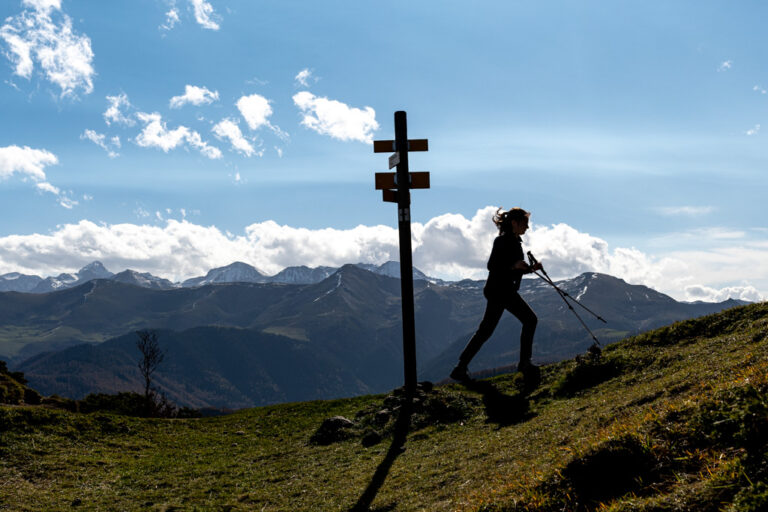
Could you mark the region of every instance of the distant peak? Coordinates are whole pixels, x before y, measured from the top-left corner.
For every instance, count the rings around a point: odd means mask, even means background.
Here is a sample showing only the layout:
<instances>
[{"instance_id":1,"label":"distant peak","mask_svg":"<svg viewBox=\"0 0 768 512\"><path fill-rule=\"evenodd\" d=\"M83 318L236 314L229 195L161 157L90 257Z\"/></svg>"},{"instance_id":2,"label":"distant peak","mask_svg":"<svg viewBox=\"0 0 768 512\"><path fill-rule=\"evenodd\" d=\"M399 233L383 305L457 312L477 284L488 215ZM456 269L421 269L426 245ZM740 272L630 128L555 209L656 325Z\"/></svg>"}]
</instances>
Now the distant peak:
<instances>
[{"instance_id":1,"label":"distant peak","mask_svg":"<svg viewBox=\"0 0 768 512\"><path fill-rule=\"evenodd\" d=\"M253 266L244 262L238 261L236 261L224 267L225 268L235 268L239 267L254 268Z\"/></svg>"},{"instance_id":2,"label":"distant peak","mask_svg":"<svg viewBox=\"0 0 768 512\"><path fill-rule=\"evenodd\" d=\"M101 262L96 260L84 266L81 270L92 269L102 269L107 270Z\"/></svg>"}]
</instances>

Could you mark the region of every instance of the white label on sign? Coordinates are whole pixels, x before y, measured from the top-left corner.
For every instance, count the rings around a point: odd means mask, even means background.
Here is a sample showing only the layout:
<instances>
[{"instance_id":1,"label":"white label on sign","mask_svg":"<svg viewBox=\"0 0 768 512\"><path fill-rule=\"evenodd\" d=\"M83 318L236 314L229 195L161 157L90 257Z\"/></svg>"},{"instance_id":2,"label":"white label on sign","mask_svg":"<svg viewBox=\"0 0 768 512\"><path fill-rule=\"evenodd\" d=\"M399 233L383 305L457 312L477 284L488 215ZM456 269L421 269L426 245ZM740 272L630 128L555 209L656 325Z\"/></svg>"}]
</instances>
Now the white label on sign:
<instances>
[{"instance_id":1,"label":"white label on sign","mask_svg":"<svg viewBox=\"0 0 768 512\"><path fill-rule=\"evenodd\" d=\"M394 154L389 157L389 169L391 169L400 163L400 154L399 152L395 152Z\"/></svg>"}]
</instances>

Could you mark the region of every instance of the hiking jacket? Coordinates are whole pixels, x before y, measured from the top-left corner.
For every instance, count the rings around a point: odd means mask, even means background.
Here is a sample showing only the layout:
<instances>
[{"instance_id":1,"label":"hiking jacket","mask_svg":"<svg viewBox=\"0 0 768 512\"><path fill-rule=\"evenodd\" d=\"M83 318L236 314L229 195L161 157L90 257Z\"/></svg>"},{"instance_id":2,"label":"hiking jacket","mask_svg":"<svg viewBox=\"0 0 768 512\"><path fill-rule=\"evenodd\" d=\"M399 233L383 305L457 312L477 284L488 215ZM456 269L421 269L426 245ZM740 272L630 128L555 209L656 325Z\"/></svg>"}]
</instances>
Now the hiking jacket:
<instances>
[{"instance_id":1,"label":"hiking jacket","mask_svg":"<svg viewBox=\"0 0 768 512\"><path fill-rule=\"evenodd\" d=\"M487 266L489 273L484 289L484 295L489 299L502 299L518 291L520 287L523 271L513 268L516 262L524 260L521 237L510 233L496 237Z\"/></svg>"}]
</instances>

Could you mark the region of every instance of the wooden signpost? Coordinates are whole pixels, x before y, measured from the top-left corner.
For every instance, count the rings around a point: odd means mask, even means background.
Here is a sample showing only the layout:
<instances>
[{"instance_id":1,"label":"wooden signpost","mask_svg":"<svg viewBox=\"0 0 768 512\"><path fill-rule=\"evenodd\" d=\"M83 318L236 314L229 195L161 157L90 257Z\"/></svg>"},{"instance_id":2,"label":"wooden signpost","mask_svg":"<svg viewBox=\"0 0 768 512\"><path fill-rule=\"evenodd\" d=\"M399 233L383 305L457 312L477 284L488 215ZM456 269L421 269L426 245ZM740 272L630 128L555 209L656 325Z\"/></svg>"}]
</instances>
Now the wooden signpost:
<instances>
[{"instance_id":1,"label":"wooden signpost","mask_svg":"<svg viewBox=\"0 0 768 512\"><path fill-rule=\"evenodd\" d=\"M409 172L408 161L409 151L428 151L428 139L407 139L406 111L398 111L394 113L395 131L395 140L380 140L373 143L375 153L394 152L389 158L389 169L397 167L396 172L375 173L375 188L382 190L383 200L387 202L396 202L398 207L401 295L403 322L403 341L405 388L406 392L411 394L415 393L417 382L415 333L412 254L410 216L410 188L430 188L429 172Z\"/></svg>"}]
</instances>

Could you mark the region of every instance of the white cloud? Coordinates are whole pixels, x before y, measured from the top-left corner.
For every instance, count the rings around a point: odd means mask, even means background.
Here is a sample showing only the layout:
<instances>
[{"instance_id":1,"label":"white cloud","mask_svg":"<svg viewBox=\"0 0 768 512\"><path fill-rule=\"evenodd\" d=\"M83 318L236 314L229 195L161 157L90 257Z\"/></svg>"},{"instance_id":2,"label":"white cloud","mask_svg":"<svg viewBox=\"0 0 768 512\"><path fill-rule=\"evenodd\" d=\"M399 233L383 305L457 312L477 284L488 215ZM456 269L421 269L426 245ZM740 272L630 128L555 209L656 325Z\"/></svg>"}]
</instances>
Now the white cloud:
<instances>
[{"instance_id":1,"label":"white cloud","mask_svg":"<svg viewBox=\"0 0 768 512\"><path fill-rule=\"evenodd\" d=\"M323 97L318 97L307 91L302 91L293 96L294 103L302 112L302 125L317 132L343 141L354 140L371 143L373 136L373 132L380 127L375 119L375 110L367 105L364 109L353 108L341 102Z\"/></svg>"},{"instance_id":2,"label":"white cloud","mask_svg":"<svg viewBox=\"0 0 768 512\"><path fill-rule=\"evenodd\" d=\"M180 19L178 11L175 7L169 10L166 14L165 24L161 24L159 28L163 30L172 30L176 24L180 22Z\"/></svg>"},{"instance_id":3,"label":"white cloud","mask_svg":"<svg viewBox=\"0 0 768 512\"><path fill-rule=\"evenodd\" d=\"M92 63L94 55L91 46L91 40L86 36L77 34L73 31L71 18L62 12L59 0L26 0L22 3L26 8L21 14L6 19L0 30L0 39L4 40L8 47L5 56L15 65L14 74L30 80L37 63L47 79L61 89L61 96L72 96L80 88L88 95L93 89L93 77L95 73Z\"/></svg>"},{"instance_id":4,"label":"white cloud","mask_svg":"<svg viewBox=\"0 0 768 512\"><path fill-rule=\"evenodd\" d=\"M718 68L718 72L723 72L728 70L732 68L733 63L730 59L726 61L722 62Z\"/></svg>"},{"instance_id":5,"label":"white cloud","mask_svg":"<svg viewBox=\"0 0 768 512\"><path fill-rule=\"evenodd\" d=\"M198 106L205 104L209 104L219 99L219 95L218 91L211 91L205 87L186 85L184 94L180 96L175 96L170 99L170 108L179 108L187 104L192 104Z\"/></svg>"},{"instance_id":6,"label":"white cloud","mask_svg":"<svg viewBox=\"0 0 768 512\"><path fill-rule=\"evenodd\" d=\"M233 147L233 148L249 157L253 155L256 151L248 140L243 135L236 121L229 119L224 119L215 125L212 131L219 139L225 139L229 140Z\"/></svg>"},{"instance_id":7,"label":"white cloud","mask_svg":"<svg viewBox=\"0 0 768 512\"><path fill-rule=\"evenodd\" d=\"M107 141L106 135L100 134L94 130L86 129L80 137L81 140L89 140L106 151L110 158L115 158L120 155L110 146L120 147L119 137L113 137Z\"/></svg>"},{"instance_id":8,"label":"white cloud","mask_svg":"<svg viewBox=\"0 0 768 512\"><path fill-rule=\"evenodd\" d=\"M26 146L22 147L12 146L0 147L0 181L9 178L15 174L21 175L23 180L31 179L38 190L56 195L60 206L70 209L79 203L70 198L68 193L63 192L57 187L48 182L45 172L45 167L58 164L58 158L52 153L46 150L34 149Z\"/></svg>"},{"instance_id":9,"label":"white cloud","mask_svg":"<svg viewBox=\"0 0 768 512\"><path fill-rule=\"evenodd\" d=\"M168 219L159 210L152 215L142 207L135 212L148 220L165 224L160 226L126 224L98 225L86 220L62 226L51 233L0 237L0 273L16 271L46 275L75 270L97 258L112 269L136 268L177 281L204 274L211 268L226 265L234 261L244 261L269 274L275 274L286 266L301 265L316 266L320 265L339 266L346 263L364 262L380 264L399 257L397 229L389 226L359 226L349 229L307 229L277 224L273 221L258 222L246 227L240 235L221 231L215 227ZM570 278L584 272L599 272L613 275L634 284L644 284L681 300L723 300L728 297L756 300L764 299L768 288L768 243L736 246L728 244L722 249L682 252L656 258L633 248L611 248L606 241L562 224L550 226L534 226L525 237L525 247L536 255L554 279ZM467 278L484 279L487 274L485 267L496 230L491 221L495 207L485 207L469 219L457 214L440 215L424 223L412 223L414 264L429 275L453 279Z\"/></svg>"},{"instance_id":10,"label":"white cloud","mask_svg":"<svg viewBox=\"0 0 768 512\"><path fill-rule=\"evenodd\" d=\"M27 176L37 182L42 182L46 180L46 176L44 171L47 166L58 164L58 158L52 153L46 150L34 149L26 146L22 147L13 145L13 146L0 147L0 180L8 178L15 173Z\"/></svg>"},{"instance_id":11,"label":"white cloud","mask_svg":"<svg viewBox=\"0 0 768 512\"><path fill-rule=\"evenodd\" d=\"M310 80L317 82L317 79L313 75L312 70L311 72L307 67L298 73L295 77L296 84L305 87L310 87Z\"/></svg>"},{"instance_id":12,"label":"white cloud","mask_svg":"<svg viewBox=\"0 0 768 512\"><path fill-rule=\"evenodd\" d=\"M194 11L195 18L198 24L200 24L203 28L213 30L219 30L220 26L213 18L216 17L213 7L210 3L204 0L190 0Z\"/></svg>"},{"instance_id":13,"label":"white cloud","mask_svg":"<svg viewBox=\"0 0 768 512\"><path fill-rule=\"evenodd\" d=\"M41 190L47 192L51 193L55 195L59 195L60 193L60 189L47 182L39 182L41 183L37 183L36 187Z\"/></svg>"},{"instance_id":14,"label":"white cloud","mask_svg":"<svg viewBox=\"0 0 768 512\"><path fill-rule=\"evenodd\" d=\"M746 131L746 135L750 136L755 135L760 131L760 124L756 124L753 128Z\"/></svg>"},{"instance_id":15,"label":"white cloud","mask_svg":"<svg viewBox=\"0 0 768 512\"><path fill-rule=\"evenodd\" d=\"M686 300L691 301L720 302L731 299L743 300L753 302L758 302L766 299L757 289L752 286L731 286L718 289L700 285L693 285L685 287Z\"/></svg>"},{"instance_id":16,"label":"white cloud","mask_svg":"<svg viewBox=\"0 0 768 512\"><path fill-rule=\"evenodd\" d=\"M768 91L761 86L757 85L756 85L754 86L753 87L753 91L759 92L761 94L766 94Z\"/></svg>"},{"instance_id":17,"label":"white cloud","mask_svg":"<svg viewBox=\"0 0 768 512\"><path fill-rule=\"evenodd\" d=\"M61 9L61 0L23 0L23 5L30 7L36 10L45 12L49 11L53 9L57 10Z\"/></svg>"},{"instance_id":18,"label":"white cloud","mask_svg":"<svg viewBox=\"0 0 768 512\"><path fill-rule=\"evenodd\" d=\"M269 119L273 112L268 99L258 94L254 94L247 96L242 96L235 104L251 130L255 130L263 126L270 126Z\"/></svg>"},{"instance_id":19,"label":"white cloud","mask_svg":"<svg viewBox=\"0 0 768 512\"><path fill-rule=\"evenodd\" d=\"M269 119L273 112L270 100L258 94L253 94L240 97L236 103L237 108L251 131L265 127L269 129L279 137L284 140L288 139L289 135L278 126L271 124Z\"/></svg>"},{"instance_id":20,"label":"white cloud","mask_svg":"<svg viewBox=\"0 0 768 512\"><path fill-rule=\"evenodd\" d=\"M692 217L705 215L713 212L715 207L709 206L676 206L674 207L660 207L655 210L661 214L667 216L688 216Z\"/></svg>"},{"instance_id":21,"label":"white cloud","mask_svg":"<svg viewBox=\"0 0 768 512\"><path fill-rule=\"evenodd\" d=\"M58 198L59 202L60 205L65 208L70 209L79 204L79 202L68 197L64 194L60 194Z\"/></svg>"},{"instance_id":22,"label":"white cloud","mask_svg":"<svg viewBox=\"0 0 768 512\"><path fill-rule=\"evenodd\" d=\"M129 117L122 112L121 108L129 108L131 105L127 95L123 93L116 96L106 96L109 105L107 109L103 114L105 122L108 126L114 123L121 124L127 126L131 126L135 125L135 120Z\"/></svg>"},{"instance_id":23,"label":"white cloud","mask_svg":"<svg viewBox=\"0 0 768 512\"><path fill-rule=\"evenodd\" d=\"M218 148L208 145L201 137L199 133L184 126L180 126L174 130L169 130L164 123L160 114L156 113L149 114L141 112L137 114L138 119L145 124L144 128L140 134L135 139L137 144L142 147L156 147L162 149L165 153L182 145L187 144L197 149L206 157L212 159L217 159L222 157L222 153Z\"/></svg>"}]
</instances>

